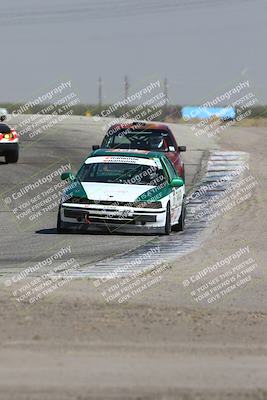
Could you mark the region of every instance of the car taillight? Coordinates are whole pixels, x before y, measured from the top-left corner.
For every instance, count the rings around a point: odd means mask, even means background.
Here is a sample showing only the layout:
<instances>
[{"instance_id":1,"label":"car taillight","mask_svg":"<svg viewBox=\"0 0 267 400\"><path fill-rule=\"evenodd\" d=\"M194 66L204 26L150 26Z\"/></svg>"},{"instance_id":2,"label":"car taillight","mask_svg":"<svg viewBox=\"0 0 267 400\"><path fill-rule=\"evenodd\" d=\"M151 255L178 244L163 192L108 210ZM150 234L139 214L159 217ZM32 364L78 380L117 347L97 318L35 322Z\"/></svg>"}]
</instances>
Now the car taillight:
<instances>
[{"instance_id":1,"label":"car taillight","mask_svg":"<svg viewBox=\"0 0 267 400\"><path fill-rule=\"evenodd\" d=\"M3 138L6 139L10 140L18 138L17 137L17 135L15 131L10 131L9 133L5 133L3 134Z\"/></svg>"},{"instance_id":2,"label":"car taillight","mask_svg":"<svg viewBox=\"0 0 267 400\"><path fill-rule=\"evenodd\" d=\"M14 139L18 137L17 132L13 129L12 128L10 134L12 134L12 138L14 138Z\"/></svg>"},{"instance_id":3,"label":"car taillight","mask_svg":"<svg viewBox=\"0 0 267 400\"><path fill-rule=\"evenodd\" d=\"M15 130L13 129L11 129L10 132L0 132L0 139L12 140L17 139L18 136Z\"/></svg>"},{"instance_id":4,"label":"car taillight","mask_svg":"<svg viewBox=\"0 0 267 400\"><path fill-rule=\"evenodd\" d=\"M14 138L13 133L11 132L9 133L5 133L3 136L4 139L8 139L9 140Z\"/></svg>"}]
</instances>

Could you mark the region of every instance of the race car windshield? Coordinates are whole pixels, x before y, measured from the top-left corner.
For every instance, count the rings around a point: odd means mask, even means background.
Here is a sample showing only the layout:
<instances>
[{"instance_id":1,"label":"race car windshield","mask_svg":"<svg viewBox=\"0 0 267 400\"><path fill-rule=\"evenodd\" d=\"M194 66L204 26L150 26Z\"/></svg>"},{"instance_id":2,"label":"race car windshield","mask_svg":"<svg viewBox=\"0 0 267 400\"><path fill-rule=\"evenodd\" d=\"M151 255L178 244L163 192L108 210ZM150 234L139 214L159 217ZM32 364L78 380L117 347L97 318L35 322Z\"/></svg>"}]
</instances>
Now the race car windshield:
<instances>
[{"instance_id":1,"label":"race car windshield","mask_svg":"<svg viewBox=\"0 0 267 400\"><path fill-rule=\"evenodd\" d=\"M90 182L109 183L130 184L145 185L156 186L166 181L166 179L163 170L155 166L149 165L132 164L122 163L91 163L89 164L84 164L78 174L78 177L81 182Z\"/></svg>"},{"instance_id":2,"label":"race car windshield","mask_svg":"<svg viewBox=\"0 0 267 400\"><path fill-rule=\"evenodd\" d=\"M149 131L136 131L132 132L126 131L120 131L106 136L101 147L108 148L130 149L149 150L160 151L164 152L169 151L169 147L174 145L173 144L167 132L163 132L153 130Z\"/></svg>"}]
</instances>

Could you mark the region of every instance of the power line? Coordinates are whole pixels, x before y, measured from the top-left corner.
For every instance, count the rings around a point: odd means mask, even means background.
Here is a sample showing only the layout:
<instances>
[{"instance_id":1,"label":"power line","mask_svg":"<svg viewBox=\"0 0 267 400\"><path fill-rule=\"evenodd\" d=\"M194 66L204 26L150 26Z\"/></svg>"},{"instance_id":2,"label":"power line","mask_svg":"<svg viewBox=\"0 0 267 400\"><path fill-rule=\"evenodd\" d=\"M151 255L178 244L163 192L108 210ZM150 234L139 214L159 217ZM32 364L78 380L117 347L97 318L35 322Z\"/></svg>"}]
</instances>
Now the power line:
<instances>
[{"instance_id":1,"label":"power line","mask_svg":"<svg viewBox=\"0 0 267 400\"><path fill-rule=\"evenodd\" d=\"M102 104L102 79L103 78L99 77L98 82L98 102L99 112L101 112Z\"/></svg>"},{"instance_id":2,"label":"power line","mask_svg":"<svg viewBox=\"0 0 267 400\"><path fill-rule=\"evenodd\" d=\"M125 75L124 80L124 95L125 99L127 99L129 94L129 86L130 88L128 77L129 76Z\"/></svg>"},{"instance_id":3,"label":"power line","mask_svg":"<svg viewBox=\"0 0 267 400\"><path fill-rule=\"evenodd\" d=\"M163 84L164 100L165 100L164 107L164 119L167 115L168 105L169 98L168 100L168 82L167 78L165 78Z\"/></svg>"}]
</instances>

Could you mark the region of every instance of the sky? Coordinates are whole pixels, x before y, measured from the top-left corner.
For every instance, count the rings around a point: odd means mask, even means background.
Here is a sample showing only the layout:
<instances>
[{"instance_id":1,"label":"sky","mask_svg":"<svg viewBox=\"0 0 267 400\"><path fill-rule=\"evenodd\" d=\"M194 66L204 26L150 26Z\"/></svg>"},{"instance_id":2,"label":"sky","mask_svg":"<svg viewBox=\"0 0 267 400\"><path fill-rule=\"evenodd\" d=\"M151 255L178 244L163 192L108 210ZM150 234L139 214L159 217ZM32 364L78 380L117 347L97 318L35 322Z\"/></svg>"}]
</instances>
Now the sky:
<instances>
[{"instance_id":1,"label":"sky","mask_svg":"<svg viewBox=\"0 0 267 400\"><path fill-rule=\"evenodd\" d=\"M168 91L170 104L199 104L225 92L240 82L250 80L250 86L261 104L267 104L267 54L266 49L267 27L267 0L45 0L0 0L1 7L0 26L2 56L0 102L25 102L57 86L59 82L70 80L73 87L83 103L96 103L98 99L98 77L102 76L104 103L111 103L123 97L123 81L126 74L129 78L131 94L151 81L168 79Z\"/></svg>"}]
</instances>

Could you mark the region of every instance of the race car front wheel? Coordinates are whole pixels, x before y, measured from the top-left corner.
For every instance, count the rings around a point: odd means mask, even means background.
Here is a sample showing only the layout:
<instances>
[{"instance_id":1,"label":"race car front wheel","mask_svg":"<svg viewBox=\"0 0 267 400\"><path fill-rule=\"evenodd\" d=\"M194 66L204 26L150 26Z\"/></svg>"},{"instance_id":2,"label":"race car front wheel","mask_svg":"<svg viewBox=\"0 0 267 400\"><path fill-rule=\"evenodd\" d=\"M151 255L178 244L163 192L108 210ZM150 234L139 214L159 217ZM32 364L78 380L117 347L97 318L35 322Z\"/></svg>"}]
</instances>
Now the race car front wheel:
<instances>
[{"instance_id":1,"label":"race car front wheel","mask_svg":"<svg viewBox=\"0 0 267 400\"><path fill-rule=\"evenodd\" d=\"M168 203L166 210L166 214L165 231L165 235L170 235L171 231L171 219L170 204Z\"/></svg>"},{"instance_id":2,"label":"race car front wheel","mask_svg":"<svg viewBox=\"0 0 267 400\"><path fill-rule=\"evenodd\" d=\"M13 151L8 153L5 155L5 159L6 163L17 163L19 157L19 153L18 149L17 149Z\"/></svg>"},{"instance_id":3,"label":"race car front wheel","mask_svg":"<svg viewBox=\"0 0 267 400\"><path fill-rule=\"evenodd\" d=\"M175 231L183 231L185 227L185 221L186 211L185 198L183 198L182 205L181 213L178 222L179 223L175 225L171 228Z\"/></svg>"},{"instance_id":4,"label":"race car front wheel","mask_svg":"<svg viewBox=\"0 0 267 400\"><path fill-rule=\"evenodd\" d=\"M57 219L57 233L65 233L66 231L67 230L63 228L63 224L61 220L61 216L60 207L59 207Z\"/></svg>"}]
</instances>

